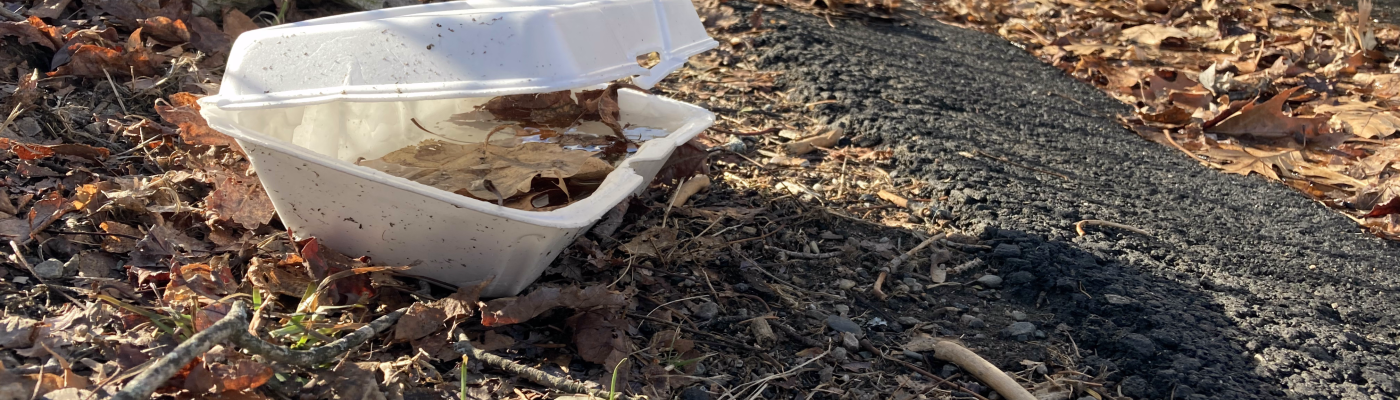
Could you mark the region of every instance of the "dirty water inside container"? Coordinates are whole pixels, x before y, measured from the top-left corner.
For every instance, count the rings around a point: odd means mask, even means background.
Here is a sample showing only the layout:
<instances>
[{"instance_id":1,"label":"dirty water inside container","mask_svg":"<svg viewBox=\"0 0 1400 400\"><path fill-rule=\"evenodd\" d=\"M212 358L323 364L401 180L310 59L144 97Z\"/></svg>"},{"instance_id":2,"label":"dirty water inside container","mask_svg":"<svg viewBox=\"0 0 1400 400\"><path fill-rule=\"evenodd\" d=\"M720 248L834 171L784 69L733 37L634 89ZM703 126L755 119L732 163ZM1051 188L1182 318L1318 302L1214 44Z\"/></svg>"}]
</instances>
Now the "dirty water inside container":
<instances>
[{"instance_id":1,"label":"dirty water inside container","mask_svg":"<svg viewBox=\"0 0 1400 400\"><path fill-rule=\"evenodd\" d=\"M663 110L667 104L648 100L640 93L608 85L601 88L495 97L394 102L338 102L291 108L231 111L240 125L321 154L466 197L514 209L529 211L552 211L589 197L619 165L653 138L667 137L687 121Z\"/></svg>"}]
</instances>

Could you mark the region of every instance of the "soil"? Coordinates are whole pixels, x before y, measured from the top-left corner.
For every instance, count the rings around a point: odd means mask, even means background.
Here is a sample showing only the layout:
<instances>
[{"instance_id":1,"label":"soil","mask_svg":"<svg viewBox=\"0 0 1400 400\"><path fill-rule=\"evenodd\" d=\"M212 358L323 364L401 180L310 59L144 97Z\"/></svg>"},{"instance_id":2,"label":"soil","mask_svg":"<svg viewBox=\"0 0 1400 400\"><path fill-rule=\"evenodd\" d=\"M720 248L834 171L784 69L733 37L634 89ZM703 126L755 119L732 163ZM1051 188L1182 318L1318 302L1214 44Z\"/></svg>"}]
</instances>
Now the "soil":
<instances>
[{"instance_id":1,"label":"soil","mask_svg":"<svg viewBox=\"0 0 1400 400\"><path fill-rule=\"evenodd\" d=\"M755 41L765 52L758 66L780 71L794 101L807 103L828 122L849 116L853 145L884 145L895 150L895 180L918 179L931 182L930 197L952 214L955 226L978 234L993 249L977 254L1005 278L998 307L1023 309L1043 334L1069 336L1094 374L1107 373L1124 395L1139 398L1207 399L1306 398L1380 399L1400 397L1400 360L1395 350L1400 344L1400 245L1363 234L1354 222L1277 183L1209 170L1172 149L1145 141L1114 123L1112 117L1129 109L997 37L914 18L898 23L828 20L772 9L767 18L786 20ZM973 345L989 345L1010 320L989 321L983 337L964 337ZM1144 229L1150 236L1108 226L1090 225L1080 237L1074 223L1083 220L1104 220ZM995 362L1036 357L1005 346L1006 354L985 354ZM951 290L933 288L926 292L936 298Z\"/></svg>"}]
</instances>

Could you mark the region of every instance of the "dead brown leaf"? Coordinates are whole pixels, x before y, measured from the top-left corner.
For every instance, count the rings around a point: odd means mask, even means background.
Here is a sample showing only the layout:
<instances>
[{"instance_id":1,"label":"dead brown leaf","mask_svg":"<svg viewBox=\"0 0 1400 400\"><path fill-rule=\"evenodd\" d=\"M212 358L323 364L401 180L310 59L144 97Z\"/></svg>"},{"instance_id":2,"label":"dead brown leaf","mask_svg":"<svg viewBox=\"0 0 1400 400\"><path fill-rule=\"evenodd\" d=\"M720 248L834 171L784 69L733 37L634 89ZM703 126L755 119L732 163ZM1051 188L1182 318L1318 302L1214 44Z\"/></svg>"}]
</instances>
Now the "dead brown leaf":
<instances>
[{"instance_id":1,"label":"dead brown leaf","mask_svg":"<svg viewBox=\"0 0 1400 400\"><path fill-rule=\"evenodd\" d=\"M606 176L612 169L611 165L586 151L566 150L557 144L533 142L520 144L513 147L504 147L485 143L457 144L434 140L427 141L393 152L379 159L362 161L358 164L444 190L486 200L503 200L530 192L533 179L540 178L596 180Z\"/></svg>"},{"instance_id":2,"label":"dead brown leaf","mask_svg":"<svg viewBox=\"0 0 1400 400\"><path fill-rule=\"evenodd\" d=\"M13 36L18 38L20 44L35 44L46 47L52 50L58 50L63 44L62 36L58 29L45 23L36 16L31 16L25 21L8 21L0 22L0 37Z\"/></svg>"},{"instance_id":3,"label":"dead brown leaf","mask_svg":"<svg viewBox=\"0 0 1400 400\"><path fill-rule=\"evenodd\" d=\"M1331 120L1332 128L1344 130L1358 136L1370 139L1384 138L1400 130L1400 118L1385 109L1378 107L1374 103L1358 102L1336 105L1321 105L1313 108L1316 113L1333 113Z\"/></svg>"},{"instance_id":4,"label":"dead brown leaf","mask_svg":"<svg viewBox=\"0 0 1400 400\"><path fill-rule=\"evenodd\" d=\"M639 234L630 241L620 246L620 249L634 256L641 256L658 257L678 244L677 237L677 231L673 228L661 226L655 226Z\"/></svg>"},{"instance_id":5,"label":"dead brown leaf","mask_svg":"<svg viewBox=\"0 0 1400 400\"><path fill-rule=\"evenodd\" d=\"M250 230L254 230L268 223L275 214L273 204L258 180L254 177L249 177L231 173L225 175L224 180L216 185L216 189L205 198L206 208L218 216L220 220L230 221Z\"/></svg>"},{"instance_id":6,"label":"dead brown leaf","mask_svg":"<svg viewBox=\"0 0 1400 400\"><path fill-rule=\"evenodd\" d=\"M169 46L179 45L190 41L190 32L183 21L162 16L158 16L141 20L141 28L150 38Z\"/></svg>"},{"instance_id":7,"label":"dead brown leaf","mask_svg":"<svg viewBox=\"0 0 1400 400\"><path fill-rule=\"evenodd\" d=\"M206 54L214 55L216 60L221 60L230 50L233 40L231 35L218 28L217 24L208 18L202 17L194 17L189 20L189 42L192 47ZM236 13L237 10L230 10Z\"/></svg>"},{"instance_id":8,"label":"dead brown leaf","mask_svg":"<svg viewBox=\"0 0 1400 400\"><path fill-rule=\"evenodd\" d=\"M565 307L581 310L596 308L610 308L623 307L628 304L627 298L619 292L612 291L602 284L581 289L575 286L571 286L563 288L549 287L540 288L524 296L495 299L487 302L482 314L482 324L486 326L500 326L523 322L554 308Z\"/></svg>"},{"instance_id":9,"label":"dead brown leaf","mask_svg":"<svg viewBox=\"0 0 1400 400\"><path fill-rule=\"evenodd\" d=\"M1276 169L1290 175L1298 163L1302 161L1301 153L1295 150L1269 151L1247 148L1240 150L1231 150L1215 148L1209 148L1203 153L1212 158L1230 162L1223 167L1224 172L1245 175L1256 173L1273 180L1280 180L1279 174L1274 170Z\"/></svg>"},{"instance_id":10,"label":"dead brown leaf","mask_svg":"<svg viewBox=\"0 0 1400 400\"><path fill-rule=\"evenodd\" d=\"M243 33L252 30L260 28L248 15L236 9L230 9L223 17L223 32L231 39L235 40Z\"/></svg>"},{"instance_id":11,"label":"dead brown leaf","mask_svg":"<svg viewBox=\"0 0 1400 400\"><path fill-rule=\"evenodd\" d=\"M1227 118L1216 125L1206 128L1205 132L1240 137L1250 137L1262 139L1274 139L1312 136L1327 132L1325 121L1320 118L1302 118L1285 115L1282 109L1289 96L1302 87L1294 87L1279 93L1265 103L1247 104L1236 114Z\"/></svg>"},{"instance_id":12,"label":"dead brown leaf","mask_svg":"<svg viewBox=\"0 0 1400 400\"><path fill-rule=\"evenodd\" d=\"M416 301L397 322L394 331L394 341L405 341L416 340L432 334L446 327L447 314L441 309Z\"/></svg>"},{"instance_id":13,"label":"dead brown leaf","mask_svg":"<svg viewBox=\"0 0 1400 400\"><path fill-rule=\"evenodd\" d=\"M130 35L126 46L119 48L111 48L97 45L83 44L78 46L66 64L49 73L48 76L73 76L105 79L109 74L114 77L143 77L161 75L164 71L163 64L167 61L167 57L156 53L142 44L141 37L142 29L138 28Z\"/></svg>"},{"instance_id":14,"label":"dead brown leaf","mask_svg":"<svg viewBox=\"0 0 1400 400\"><path fill-rule=\"evenodd\" d=\"M1153 24L1147 24L1124 29L1120 34L1123 39L1145 45L1154 46L1159 46L1164 42L1172 39L1185 40L1191 38L1191 34L1183 30L1172 27Z\"/></svg>"},{"instance_id":15,"label":"dead brown leaf","mask_svg":"<svg viewBox=\"0 0 1400 400\"><path fill-rule=\"evenodd\" d=\"M574 330L573 341L580 357L587 361L601 364L610 372L632 352L632 342L626 335L624 331L627 323L625 318L620 318L610 313L595 311L582 311L569 318L567 322L568 326Z\"/></svg>"},{"instance_id":16,"label":"dead brown leaf","mask_svg":"<svg viewBox=\"0 0 1400 400\"><path fill-rule=\"evenodd\" d=\"M198 96L184 92L174 94L169 97L169 104L156 103L155 109L165 122L179 126L179 131L181 138L185 143L193 145L220 146L238 146L232 138L209 127L207 122L199 113L200 107L197 103Z\"/></svg>"}]
</instances>

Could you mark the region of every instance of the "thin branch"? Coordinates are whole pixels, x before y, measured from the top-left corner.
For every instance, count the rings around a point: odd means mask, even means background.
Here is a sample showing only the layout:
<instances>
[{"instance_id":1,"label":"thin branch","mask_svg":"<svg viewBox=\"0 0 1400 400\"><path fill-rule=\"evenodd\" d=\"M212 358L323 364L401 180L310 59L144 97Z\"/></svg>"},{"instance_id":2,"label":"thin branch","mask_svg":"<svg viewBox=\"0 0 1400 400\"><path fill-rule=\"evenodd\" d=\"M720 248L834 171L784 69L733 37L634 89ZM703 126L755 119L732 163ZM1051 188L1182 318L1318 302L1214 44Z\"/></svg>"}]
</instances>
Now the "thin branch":
<instances>
[{"instance_id":1,"label":"thin branch","mask_svg":"<svg viewBox=\"0 0 1400 400\"><path fill-rule=\"evenodd\" d=\"M112 400L142 400L149 399L154 391L187 365L196 357L204 353L236 331L246 331L248 311L242 302L235 302L229 313L223 318L206 329L194 335L146 369L112 398Z\"/></svg>"},{"instance_id":2,"label":"thin branch","mask_svg":"<svg viewBox=\"0 0 1400 400\"><path fill-rule=\"evenodd\" d=\"M598 398L607 399L609 393L589 388L582 383L569 379L549 374L541 370L517 363L513 361L476 348L471 345L465 334L459 333L459 338L453 347L457 352L469 355L472 359L481 361L485 364L525 378L530 381L556 390L577 394L584 394ZM639 400L643 398L623 394L618 394L617 399Z\"/></svg>"},{"instance_id":3,"label":"thin branch","mask_svg":"<svg viewBox=\"0 0 1400 400\"><path fill-rule=\"evenodd\" d=\"M873 353L878 354L884 359L901 365L913 371L936 381L938 385L942 385L947 386L953 389L967 393L981 400L988 400L987 398L954 382L945 379L909 363L889 356L883 351L876 348L867 340L863 340L859 342L863 348Z\"/></svg>"},{"instance_id":4,"label":"thin branch","mask_svg":"<svg viewBox=\"0 0 1400 400\"><path fill-rule=\"evenodd\" d=\"M934 357L957 365L988 385L1004 398L1011 400L1034 400L1038 399L1018 383L1010 376L970 350L950 340L943 340L934 345Z\"/></svg>"},{"instance_id":5,"label":"thin branch","mask_svg":"<svg viewBox=\"0 0 1400 400\"><path fill-rule=\"evenodd\" d=\"M0 7L0 15L9 20L17 22L28 20L25 17L15 12L11 11L4 7Z\"/></svg>"},{"instance_id":6,"label":"thin branch","mask_svg":"<svg viewBox=\"0 0 1400 400\"><path fill-rule=\"evenodd\" d=\"M772 246L765 245L765 248L779 252L793 258L812 259L827 259L837 257L845 253L841 251L822 253L807 253L792 251Z\"/></svg>"},{"instance_id":7,"label":"thin branch","mask_svg":"<svg viewBox=\"0 0 1400 400\"><path fill-rule=\"evenodd\" d=\"M249 314L246 304L240 301L233 303L229 313L208 328L194 335L154 363L129 383L112 399L117 400L140 400L149 399L152 393L177 372L197 357L224 340L228 340L252 353L261 355L272 361L301 366L314 366L328 363L350 351L391 326L406 312L406 308L389 313L347 335L324 346L309 350L297 351L265 342L248 332Z\"/></svg>"},{"instance_id":8,"label":"thin branch","mask_svg":"<svg viewBox=\"0 0 1400 400\"><path fill-rule=\"evenodd\" d=\"M253 353L262 355L272 361L307 367L329 363L353 349L393 325L400 317L406 313L407 308L403 308L380 317L368 324L335 341L311 350L293 350L266 342L243 329L236 333L230 340L235 344Z\"/></svg>"},{"instance_id":9,"label":"thin branch","mask_svg":"<svg viewBox=\"0 0 1400 400\"><path fill-rule=\"evenodd\" d=\"M1127 230L1150 237L1154 237L1150 233L1144 230L1128 225L1101 220L1082 220L1074 224L1079 237L1086 235L1085 226L1090 225L1099 225L1113 227Z\"/></svg>"},{"instance_id":10,"label":"thin branch","mask_svg":"<svg viewBox=\"0 0 1400 400\"><path fill-rule=\"evenodd\" d=\"M770 326L777 328L790 338L809 348L820 348L824 346L815 340L802 335L792 327L778 320L769 321Z\"/></svg>"}]
</instances>

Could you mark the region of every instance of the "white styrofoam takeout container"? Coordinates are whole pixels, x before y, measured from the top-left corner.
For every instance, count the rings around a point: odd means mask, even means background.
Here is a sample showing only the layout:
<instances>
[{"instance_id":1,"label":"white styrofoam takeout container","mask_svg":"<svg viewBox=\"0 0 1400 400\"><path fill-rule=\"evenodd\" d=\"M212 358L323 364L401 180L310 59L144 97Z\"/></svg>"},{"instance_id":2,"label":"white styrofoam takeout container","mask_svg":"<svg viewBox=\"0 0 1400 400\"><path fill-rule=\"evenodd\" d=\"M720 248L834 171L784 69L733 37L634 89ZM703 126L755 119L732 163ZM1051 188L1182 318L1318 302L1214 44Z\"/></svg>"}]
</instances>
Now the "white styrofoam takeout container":
<instances>
[{"instance_id":1,"label":"white styrofoam takeout container","mask_svg":"<svg viewBox=\"0 0 1400 400\"><path fill-rule=\"evenodd\" d=\"M534 281L565 247L617 204L644 190L674 150L714 123L713 113L689 104L631 90L618 91L622 123L663 129L668 135L648 140L618 166L592 195L560 209L539 213L507 208L441 190L354 164L359 158L372 159L436 136L416 127L420 124L438 135L465 142L484 142L487 131L449 122L453 115L470 112L494 96L589 88L632 75L636 84L650 86L690 57L716 44L706 35L689 0L602 0L589 2L472 0L356 13L246 32L234 45L219 94L200 99L201 112L213 128L235 138L247 154L284 224L299 238L314 236L343 253L370 256L380 265L413 265L411 273L458 284L493 278L483 296L513 296ZM651 52L658 52L662 62L649 70L637 65L636 57Z\"/></svg>"}]
</instances>

